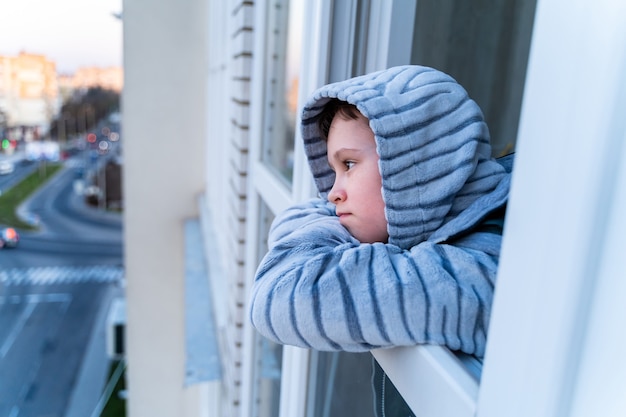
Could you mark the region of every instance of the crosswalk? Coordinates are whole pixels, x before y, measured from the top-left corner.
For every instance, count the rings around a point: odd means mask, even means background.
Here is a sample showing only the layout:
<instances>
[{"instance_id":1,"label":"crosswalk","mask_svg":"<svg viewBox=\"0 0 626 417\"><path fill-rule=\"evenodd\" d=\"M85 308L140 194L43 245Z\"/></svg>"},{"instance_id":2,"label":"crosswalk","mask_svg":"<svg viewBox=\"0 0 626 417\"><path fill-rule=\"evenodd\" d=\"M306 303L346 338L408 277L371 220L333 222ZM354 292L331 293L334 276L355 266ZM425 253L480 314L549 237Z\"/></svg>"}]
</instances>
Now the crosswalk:
<instances>
[{"instance_id":1,"label":"crosswalk","mask_svg":"<svg viewBox=\"0 0 626 417\"><path fill-rule=\"evenodd\" d=\"M6 270L0 270L0 285L10 286L17 285L37 285L60 284L68 284L94 282L102 283L113 282L123 282L124 278L124 270L122 266L99 265L93 266L55 266L45 267L17 268Z\"/></svg>"}]
</instances>

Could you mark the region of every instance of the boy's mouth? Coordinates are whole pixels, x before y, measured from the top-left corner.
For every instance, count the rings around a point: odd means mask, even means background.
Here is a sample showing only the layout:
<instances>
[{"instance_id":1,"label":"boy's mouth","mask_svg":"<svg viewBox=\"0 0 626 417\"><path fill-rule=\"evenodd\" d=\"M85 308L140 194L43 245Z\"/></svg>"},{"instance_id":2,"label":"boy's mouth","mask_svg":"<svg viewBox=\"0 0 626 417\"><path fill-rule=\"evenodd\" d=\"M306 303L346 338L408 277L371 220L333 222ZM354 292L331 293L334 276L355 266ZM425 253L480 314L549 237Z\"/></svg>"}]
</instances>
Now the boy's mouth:
<instances>
[{"instance_id":1,"label":"boy's mouth","mask_svg":"<svg viewBox=\"0 0 626 417\"><path fill-rule=\"evenodd\" d=\"M337 213L337 215L339 218L339 220L340 224L349 230L350 230L349 224L353 222L350 221L350 217L353 215L350 213Z\"/></svg>"}]
</instances>

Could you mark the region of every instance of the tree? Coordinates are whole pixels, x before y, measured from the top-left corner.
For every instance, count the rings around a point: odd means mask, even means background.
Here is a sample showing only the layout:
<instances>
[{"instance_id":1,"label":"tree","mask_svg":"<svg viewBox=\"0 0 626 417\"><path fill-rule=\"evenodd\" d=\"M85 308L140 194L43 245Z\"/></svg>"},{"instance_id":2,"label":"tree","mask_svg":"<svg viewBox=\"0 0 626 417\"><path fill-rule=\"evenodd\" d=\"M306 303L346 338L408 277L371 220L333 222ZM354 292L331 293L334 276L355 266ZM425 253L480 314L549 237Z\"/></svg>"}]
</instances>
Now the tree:
<instances>
[{"instance_id":1,"label":"tree","mask_svg":"<svg viewBox=\"0 0 626 417\"><path fill-rule=\"evenodd\" d=\"M50 133L51 138L64 139L71 133L78 134L82 134L94 128L100 121L111 113L119 110L120 104L120 96L117 92L99 87L94 87L81 94L76 95L68 99L62 106L58 116L51 122Z\"/></svg>"}]
</instances>

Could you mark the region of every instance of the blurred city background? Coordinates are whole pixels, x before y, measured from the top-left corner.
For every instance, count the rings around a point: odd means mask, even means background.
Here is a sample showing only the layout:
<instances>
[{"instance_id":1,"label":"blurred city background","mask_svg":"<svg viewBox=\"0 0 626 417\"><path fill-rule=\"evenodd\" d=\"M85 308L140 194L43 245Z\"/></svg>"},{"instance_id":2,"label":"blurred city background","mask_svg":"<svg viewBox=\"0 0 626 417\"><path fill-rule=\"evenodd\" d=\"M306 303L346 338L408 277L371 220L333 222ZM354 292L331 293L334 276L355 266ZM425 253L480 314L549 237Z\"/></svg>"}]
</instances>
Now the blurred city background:
<instances>
[{"instance_id":1,"label":"blurred city background","mask_svg":"<svg viewBox=\"0 0 626 417\"><path fill-rule=\"evenodd\" d=\"M90 416L96 403L101 411L105 406L102 394L105 382L118 364L107 350L106 324L123 294L122 181L123 163L120 100L123 85L121 0L86 2L78 0L28 0L17 2L3 2L0 6L0 251L0 416Z\"/></svg>"}]
</instances>

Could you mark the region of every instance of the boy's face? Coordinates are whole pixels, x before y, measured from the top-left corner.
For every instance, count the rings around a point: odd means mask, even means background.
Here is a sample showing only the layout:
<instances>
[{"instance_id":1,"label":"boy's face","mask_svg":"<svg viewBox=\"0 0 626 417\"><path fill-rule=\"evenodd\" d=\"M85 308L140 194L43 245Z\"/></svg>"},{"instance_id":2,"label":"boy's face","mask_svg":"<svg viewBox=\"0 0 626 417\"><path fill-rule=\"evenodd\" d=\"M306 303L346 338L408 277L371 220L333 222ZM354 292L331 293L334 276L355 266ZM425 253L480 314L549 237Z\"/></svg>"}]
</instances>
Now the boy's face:
<instances>
[{"instance_id":1,"label":"boy's face","mask_svg":"<svg viewBox=\"0 0 626 417\"><path fill-rule=\"evenodd\" d=\"M388 242L387 222L384 211L385 206L382 198L381 189L382 182L378 166L379 157L376 151L374 135L369 126L367 118L361 115L355 120L350 119L346 120L341 114L337 114L333 119L329 130L327 142L328 161L336 176L334 184L328 195L328 200L336 205L336 212L342 225L358 240L363 243Z\"/></svg>"}]
</instances>

